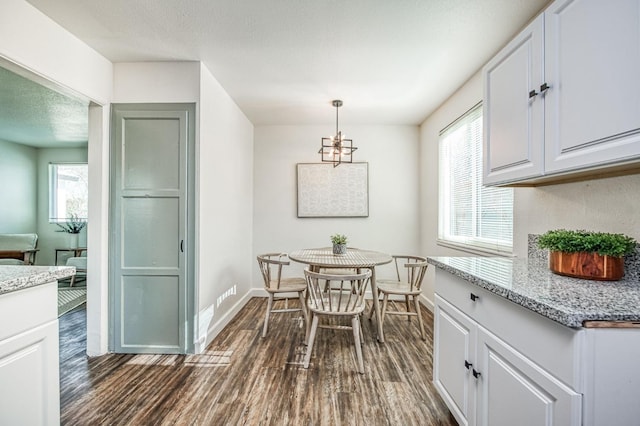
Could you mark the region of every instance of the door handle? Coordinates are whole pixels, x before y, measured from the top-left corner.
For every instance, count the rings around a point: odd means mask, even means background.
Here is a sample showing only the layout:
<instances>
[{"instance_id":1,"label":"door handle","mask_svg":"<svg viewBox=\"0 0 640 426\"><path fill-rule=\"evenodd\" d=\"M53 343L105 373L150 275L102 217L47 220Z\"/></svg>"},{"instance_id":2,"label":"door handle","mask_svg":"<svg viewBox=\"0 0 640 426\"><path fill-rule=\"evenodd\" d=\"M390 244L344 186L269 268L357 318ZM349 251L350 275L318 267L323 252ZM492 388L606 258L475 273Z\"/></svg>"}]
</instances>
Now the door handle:
<instances>
[{"instance_id":1,"label":"door handle","mask_svg":"<svg viewBox=\"0 0 640 426\"><path fill-rule=\"evenodd\" d=\"M180 251L184 253L184 240L181 240L180 245Z\"/></svg>"},{"instance_id":2,"label":"door handle","mask_svg":"<svg viewBox=\"0 0 640 426\"><path fill-rule=\"evenodd\" d=\"M551 88L550 87L547 83L543 83L540 87L540 93L542 94L546 93L547 90Z\"/></svg>"}]
</instances>

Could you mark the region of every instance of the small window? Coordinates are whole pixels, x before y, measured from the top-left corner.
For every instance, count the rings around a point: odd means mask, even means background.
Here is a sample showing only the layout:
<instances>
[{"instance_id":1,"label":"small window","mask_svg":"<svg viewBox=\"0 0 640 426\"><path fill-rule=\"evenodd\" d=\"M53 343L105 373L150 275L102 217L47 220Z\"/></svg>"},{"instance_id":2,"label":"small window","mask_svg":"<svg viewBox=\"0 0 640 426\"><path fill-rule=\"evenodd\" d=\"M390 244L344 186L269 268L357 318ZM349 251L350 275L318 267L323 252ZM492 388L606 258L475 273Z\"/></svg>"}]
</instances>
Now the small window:
<instances>
[{"instance_id":1,"label":"small window","mask_svg":"<svg viewBox=\"0 0 640 426\"><path fill-rule=\"evenodd\" d=\"M88 165L85 163L53 163L49 165L49 180L50 186L49 209L49 222L62 222L71 217L86 219L88 215Z\"/></svg>"},{"instance_id":2,"label":"small window","mask_svg":"<svg viewBox=\"0 0 640 426\"><path fill-rule=\"evenodd\" d=\"M478 104L442 131L439 140L439 243L465 249L472 249L501 254L511 253L513 242L513 190L509 188L482 187L482 105Z\"/></svg>"}]
</instances>

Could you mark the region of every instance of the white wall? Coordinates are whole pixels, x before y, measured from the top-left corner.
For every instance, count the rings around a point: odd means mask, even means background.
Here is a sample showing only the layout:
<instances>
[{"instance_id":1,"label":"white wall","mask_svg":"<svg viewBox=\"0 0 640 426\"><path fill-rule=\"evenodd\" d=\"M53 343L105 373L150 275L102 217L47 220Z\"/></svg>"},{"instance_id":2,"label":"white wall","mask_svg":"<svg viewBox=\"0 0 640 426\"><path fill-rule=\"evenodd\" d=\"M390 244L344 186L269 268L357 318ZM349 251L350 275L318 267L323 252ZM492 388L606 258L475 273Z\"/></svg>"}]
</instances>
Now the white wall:
<instances>
[{"instance_id":1,"label":"white wall","mask_svg":"<svg viewBox=\"0 0 640 426\"><path fill-rule=\"evenodd\" d=\"M68 247L68 234L63 232L57 232L58 228L56 225L49 222L49 176L48 171L49 163L56 163L73 162L80 163L87 162L87 148L43 148L37 150L38 159L37 186L38 186L37 219L38 247L39 251L36 258L36 265L54 265L55 253L55 248L61 248ZM79 235L79 242L80 246L86 246L86 233L89 226L91 226L91 218L88 225ZM59 263L64 264L63 260L72 253L59 253Z\"/></svg>"},{"instance_id":2,"label":"white wall","mask_svg":"<svg viewBox=\"0 0 640 426\"><path fill-rule=\"evenodd\" d=\"M106 59L32 6L26 0L1 0L0 5L0 65L53 89L68 94L93 101L96 112L89 125L89 152L103 154L108 146L108 108L101 108L110 102L112 91L112 64ZM107 242L108 224L106 217L108 206L105 192L108 188L108 174L103 172L108 169L108 155L91 155L89 163L89 189L92 199L97 201L89 204L89 219L98 217L88 234L90 249L88 262L92 272L87 279L88 294L87 351L91 356L101 354L107 351L107 305L106 290L108 286L107 265Z\"/></svg>"},{"instance_id":3,"label":"white wall","mask_svg":"<svg viewBox=\"0 0 640 426\"><path fill-rule=\"evenodd\" d=\"M527 234L539 234L555 228L580 229L623 233L640 240L640 175L627 176L531 188L514 188L514 254L519 257L527 257ZM436 245L438 220L438 132L482 99L482 84L480 72L478 72L430 116L421 126L420 180L422 184L421 198L422 250L425 254L435 256L468 256L469 254ZM433 301L433 290L434 270L430 268L424 292L428 299Z\"/></svg>"},{"instance_id":4,"label":"white wall","mask_svg":"<svg viewBox=\"0 0 640 426\"><path fill-rule=\"evenodd\" d=\"M523 257L527 256L527 234L543 234L547 230L560 228L571 229L582 229L626 234L640 241L640 174L634 175L531 188L516 188L514 195L514 250L517 255Z\"/></svg>"},{"instance_id":5,"label":"white wall","mask_svg":"<svg viewBox=\"0 0 640 426\"><path fill-rule=\"evenodd\" d=\"M277 251L288 252L296 249L331 246L330 235L338 232L348 236L350 246L392 253L420 254L418 199L419 194L418 169L418 128L414 126L359 126L341 125L342 129L358 148L354 155L354 162L369 162L369 218L297 218L296 173L296 163L316 163L320 161L318 152L322 136L328 136L336 130L332 125L323 126L257 126L255 130L254 154L254 256L252 267L254 287L262 288L263 284L255 259L258 254ZM302 273L303 266L292 262L291 273Z\"/></svg>"},{"instance_id":6,"label":"white wall","mask_svg":"<svg viewBox=\"0 0 640 426\"><path fill-rule=\"evenodd\" d=\"M199 101L200 96L199 92L200 84L199 80L200 68L199 62L189 61L183 62L151 62L129 63L116 63L113 67L114 84L113 89L113 103L195 103Z\"/></svg>"},{"instance_id":7,"label":"white wall","mask_svg":"<svg viewBox=\"0 0 640 426\"><path fill-rule=\"evenodd\" d=\"M36 213L37 199L37 152L35 148L7 141L0 140L0 182L3 182L0 186L0 233L37 233Z\"/></svg>"},{"instance_id":8,"label":"white wall","mask_svg":"<svg viewBox=\"0 0 640 426\"><path fill-rule=\"evenodd\" d=\"M251 287L250 276L253 228L252 223L253 199L253 126L205 66L201 66L199 117L199 136L196 160L198 173L196 186L198 207L197 232L199 237L197 270L199 277L199 314L197 350L202 350L219 332L240 308Z\"/></svg>"},{"instance_id":9,"label":"white wall","mask_svg":"<svg viewBox=\"0 0 640 426\"><path fill-rule=\"evenodd\" d=\"M37 81L57 90L64 88L76 95L90 99L100 104L107 104L111 96L112 69L109 61L24 0L1 0L0 5L0 58L4 58L11 69L21 74L27 70L40 77ZM34 79L34 75L27 75L28 78Z\"/></svg>"}]
</instances>

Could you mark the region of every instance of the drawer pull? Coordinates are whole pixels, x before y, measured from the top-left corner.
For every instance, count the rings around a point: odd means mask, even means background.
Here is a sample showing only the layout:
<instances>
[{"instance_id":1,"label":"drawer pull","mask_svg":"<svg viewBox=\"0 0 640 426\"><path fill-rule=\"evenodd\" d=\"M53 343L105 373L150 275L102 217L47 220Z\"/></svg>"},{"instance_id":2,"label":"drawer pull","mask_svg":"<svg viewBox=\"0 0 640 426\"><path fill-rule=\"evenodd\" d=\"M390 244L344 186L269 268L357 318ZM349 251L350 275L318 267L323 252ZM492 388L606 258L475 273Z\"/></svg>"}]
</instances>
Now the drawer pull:
<instances>
[{"instance_id":1,"label":"drawer pull","mask_svg":"<svg viewBox=\"0 0 640 426\"><path fill-rule=\"evenodd\" d=\"M475 378L478 379L481 375L482 374L474 369L472 369L472 373Z\"/></svg>"},{"instance_id":2,"label":"drawer pull","mask_svg":"<svg viewBox=\"0 0 640 426\"><path fill-rule=\"evenodd\" d=\"M531 90L528 95L530 99L538 95L538 92L534 91L536 90Z\"/></svg>"},{"instance_id":3,"label":"drawer pull","mask_svg":"<svg viewBox=\"0 0 640 426\"><path fill-rule=\"evenodd\" d=\"M468 371L472 366L473 364L468 362L466 359L464 363L465 365L465 367Z\"/></svg>"},{"instance_id":4,"label":"drawer pull","mask_svg":"<svg viewBox=\"0 0 640 426\"><path fill-rule=\"evenodd\" d=\"M470 293L470 299L475 302L475 301L479 299L479 296L476 295L472 293Z\"/></svg>"}]
</instances>

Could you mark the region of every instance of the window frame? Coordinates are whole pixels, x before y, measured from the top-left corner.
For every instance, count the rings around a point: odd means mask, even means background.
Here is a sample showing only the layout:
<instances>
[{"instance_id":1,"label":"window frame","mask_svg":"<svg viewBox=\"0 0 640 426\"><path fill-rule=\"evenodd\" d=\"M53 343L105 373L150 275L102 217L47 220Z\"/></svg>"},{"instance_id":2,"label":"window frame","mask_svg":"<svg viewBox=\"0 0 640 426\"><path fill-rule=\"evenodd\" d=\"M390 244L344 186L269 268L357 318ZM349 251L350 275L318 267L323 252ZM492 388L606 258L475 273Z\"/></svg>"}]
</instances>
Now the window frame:
<instances>
[{"instance_id":1,"label":"window frame","mask_svg":"<svg viewBox=\"0 0 640 426\"><path fill-rule=\"evenodd\" d=\"M58 166L84 166L87 171L87 182L86 199L87 205L89 196L88 185L88 162L54 162L56 161L48 163L48 221L53 224L66 222L69 217L75 213L68 213L63 217L59 217L58 213L59 213L57 206L58 202L58 186ZM77 215L79 219L82 219L86 220L88 215L88 210L82 215Z\"/></svg>"}]
</instances>

